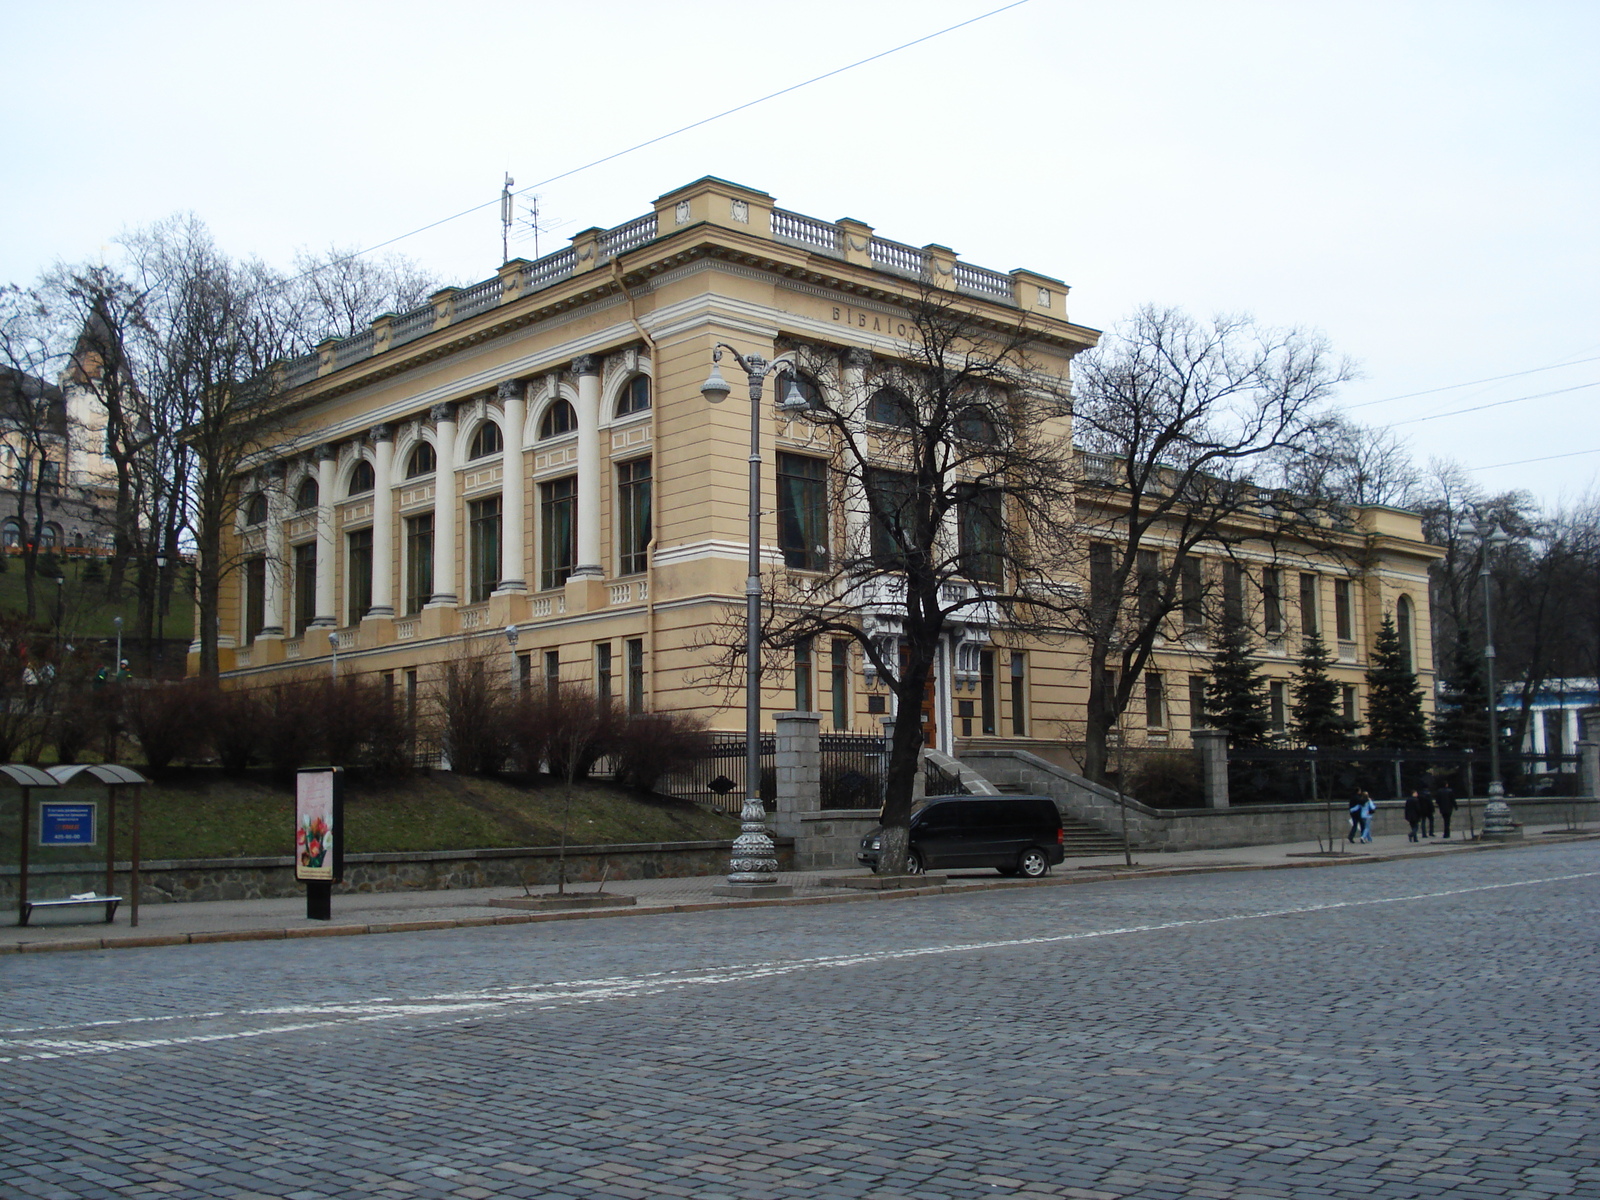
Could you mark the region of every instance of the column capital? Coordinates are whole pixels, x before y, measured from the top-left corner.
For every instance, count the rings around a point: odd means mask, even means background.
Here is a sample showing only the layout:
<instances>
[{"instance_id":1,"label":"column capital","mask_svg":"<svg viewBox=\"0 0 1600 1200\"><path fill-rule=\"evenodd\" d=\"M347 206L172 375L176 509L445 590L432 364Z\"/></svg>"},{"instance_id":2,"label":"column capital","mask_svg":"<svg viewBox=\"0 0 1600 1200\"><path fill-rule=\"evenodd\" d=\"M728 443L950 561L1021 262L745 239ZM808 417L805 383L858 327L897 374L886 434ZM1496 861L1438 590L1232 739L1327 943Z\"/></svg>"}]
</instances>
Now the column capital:
<instances>
[{"instance_id":1,"label":"column capital","mask_svg":"<svg viewBox=\"0 0 1600 1200\"><path fill-rule=\"evenodd\" d=\"M873 359L871 352L863 348L851 347L843 350L842 359L843 365L847 368L855 368L864 369L871 366Z\"/></svg>"},{"instance_id":2,"label":"column capital","mask_svg":"<svg viewBox=\"0 0 1600 1200\"><path fill-rule=\"evenodd\" d=\"M594 355L584 355L573 358L571 368L573 373L580 376L591 375L596 375L600 373L601 365L599 357Z\"/></svg>"},{"instance_id":3,"label":"column capital","mask_svg":"<svg viewBox=\"0 0 1600 1200\"><path fill-rule=\"evenodd\" d=\"M392 442L394 438L394 427L389 424L381 424L371 428L368 432L367 437L368 441L375 445L382 442Z\"/></svg>"},{"instance_id":4,"label":"column capital","mask_svg":"<svg viewBox=\"0 0 1600 1200\"><path fill-rule=\"evenodd\" d=\"M497 398L502 404L508 400L525 399L525 385L517 380L506 380L498 384L496 391Z\"/></svg>"},{"instance_id":5,"label":"column capital","mask_svg":"<svg viewBox=\"0 0 1600 1200\"><path fill-rule=\"evenodd\" d=\"M337 447L332 443L322 443L316 447L314 453L316 458L319 462L336 460L338 453Z\"/></svg>"},{"instance_id":6,"label":"column capital","mask_svg":"<svg viewBox=\"0 0 1600 1200\"><path fill-rule=\"evenodd\" d=\"M429 419L436 423L443 422L455 423L457 412L457 405L453 403L441 403L431 407L429 411Z\"/></svg>"}]
</instances>

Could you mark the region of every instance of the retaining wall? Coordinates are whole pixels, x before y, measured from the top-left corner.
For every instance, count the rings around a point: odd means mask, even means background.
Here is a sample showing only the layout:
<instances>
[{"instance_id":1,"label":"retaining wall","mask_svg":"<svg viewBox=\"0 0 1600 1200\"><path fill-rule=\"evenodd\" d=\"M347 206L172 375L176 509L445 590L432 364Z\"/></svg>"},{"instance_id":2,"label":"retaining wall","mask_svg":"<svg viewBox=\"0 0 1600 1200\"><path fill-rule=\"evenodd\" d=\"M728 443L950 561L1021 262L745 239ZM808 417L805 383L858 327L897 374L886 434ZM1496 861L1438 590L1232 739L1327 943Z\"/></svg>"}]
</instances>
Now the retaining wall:
<instances>
[{"instance_id":1,"label":"retaining wall","mask_svg":"<svg viewBox=\"0 0 1600 1200\"><path fill-rule=\"evenodd\" d=\"M556 883L561 851L556 846L424 853L378 853L346 855L344 882L335 885L335 894L548 885ZM303 894L304 885L295 880L292 857L142 862L140 903L293 897ZM598 882L603 872L608 880L715 876L727 873L732 846L731 840L606 846L569 846L566 851L566 876L569 882ZM104 887L104 861L97 865L29 865L29 891L32 898L57 897ZM16 866L0 866L0 903L16 907L19 880ZM793 842L776 838L780 869L793 869ZM117 863L117 888L127 889L128 863Z\"/></svg>"}]
</instances>

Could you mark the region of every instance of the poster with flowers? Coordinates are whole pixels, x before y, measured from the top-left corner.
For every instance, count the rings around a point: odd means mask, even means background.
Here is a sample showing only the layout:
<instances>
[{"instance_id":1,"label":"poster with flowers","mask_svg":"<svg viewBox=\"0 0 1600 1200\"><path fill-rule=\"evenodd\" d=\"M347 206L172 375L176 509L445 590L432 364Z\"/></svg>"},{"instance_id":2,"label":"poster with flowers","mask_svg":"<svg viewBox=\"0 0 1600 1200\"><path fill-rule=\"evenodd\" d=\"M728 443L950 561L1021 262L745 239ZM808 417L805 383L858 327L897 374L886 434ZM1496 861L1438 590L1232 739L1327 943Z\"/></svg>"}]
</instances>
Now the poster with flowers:
<instances>
[{"instance_id":1,"label":"poster with flowers","mask_svg":"<svg viewBox=\"0 0 1600 1200\"><path fill-rule=\"evenodd\" d=\"M337 769L301 770L297 776L295 832L295 877L302 881L333 881L339 878L342 855L338 853L337 839L341 836L338 773Z\"/></svg>"}]
</instances>

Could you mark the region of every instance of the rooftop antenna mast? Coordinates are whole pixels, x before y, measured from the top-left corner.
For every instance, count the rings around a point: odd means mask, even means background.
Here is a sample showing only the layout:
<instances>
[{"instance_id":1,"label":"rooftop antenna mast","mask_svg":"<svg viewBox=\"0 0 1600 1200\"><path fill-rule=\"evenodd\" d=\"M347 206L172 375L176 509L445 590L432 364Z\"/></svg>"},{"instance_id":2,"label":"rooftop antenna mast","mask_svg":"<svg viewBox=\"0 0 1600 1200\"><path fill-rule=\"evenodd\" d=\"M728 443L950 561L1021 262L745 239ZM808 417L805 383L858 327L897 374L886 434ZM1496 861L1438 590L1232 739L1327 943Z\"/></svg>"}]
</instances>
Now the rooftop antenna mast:
<instances>
[{"instance_id":1,"label":"rooftop antenna mast","mask_svg":"<svg viewBox=\"0 0 1600 1200\"><path fill-rule=\"evenodd\" d=\"M510 260L509 248L509 237L514 215L514 200L512 190L515 180L506 172L501 200L502 244L502 264Z\"/></svg>"}]
</instances>

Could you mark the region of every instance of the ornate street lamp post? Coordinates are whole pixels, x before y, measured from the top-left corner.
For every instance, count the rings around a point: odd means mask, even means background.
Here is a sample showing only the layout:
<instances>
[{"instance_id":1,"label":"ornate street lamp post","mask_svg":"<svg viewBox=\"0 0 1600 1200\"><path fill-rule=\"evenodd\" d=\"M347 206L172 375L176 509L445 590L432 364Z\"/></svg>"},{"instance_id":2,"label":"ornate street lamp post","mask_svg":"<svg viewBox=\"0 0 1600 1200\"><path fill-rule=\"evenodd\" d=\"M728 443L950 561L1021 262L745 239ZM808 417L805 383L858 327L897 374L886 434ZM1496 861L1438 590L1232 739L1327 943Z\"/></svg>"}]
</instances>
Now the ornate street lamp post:
<instances>
[{"instance_id":1,"label":"ornate street lamp post","mask_svg":"<svg viewBox=\"0 0 1600 1200\"><path fill-rule=\"evenodd\" d=\"M790 363L772 364L759 355L743 356L731 347L719 342L714 348L712 369L700 392L712 404L722 403L732 390L717 368L725 349L748 378L750 394L750 435L748 515L748 569L746 583L746 734L745 796L741 810L741 835L735 840L726 884L713 889L717 894L749 897L788 895L793 889L777 882L776 848L765 824L765 813L760 793L760 417L764 380L774 370L786 381L777 412L794 413L806 410Z\"/></svg>"},{"instance_id":2,"label":"ornate street lamp post","mask_svg":"<svg viewBox=\"0 0 1600 1200\"><path fill-rule=\"evenodd\" d=\"M1480 523L1475 530L1483 539L1483 553L1480 573L1483 589L1485 632L1485 655L1487 683L1487 710L1491 776L1487 792L1488 798L1483 812L1482 839L1498 840L1516 836L1516 827L1511 811L1505 801L1499 761L1500 735L1491 596L1491 552L1503 548L1510 539L1496 523Z\"/></svg>"}]
</instances>

